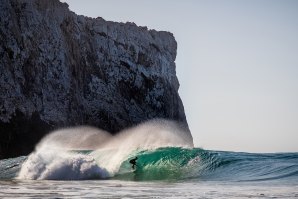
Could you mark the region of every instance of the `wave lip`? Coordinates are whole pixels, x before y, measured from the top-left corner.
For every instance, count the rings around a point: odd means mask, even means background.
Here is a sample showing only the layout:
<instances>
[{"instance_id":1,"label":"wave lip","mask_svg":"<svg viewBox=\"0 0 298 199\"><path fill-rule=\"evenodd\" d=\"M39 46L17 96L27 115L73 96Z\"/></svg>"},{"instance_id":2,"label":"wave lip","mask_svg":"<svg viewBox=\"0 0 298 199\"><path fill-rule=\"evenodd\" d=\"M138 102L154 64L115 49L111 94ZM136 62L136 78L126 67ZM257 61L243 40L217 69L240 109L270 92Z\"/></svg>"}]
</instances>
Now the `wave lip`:
<instances>
[{"instance_id":1,"label":"wave lip","mask_svg":"<svg viewBox=\"0 0 298 199\"><path fill-rule=\"evenodd\" d=\"M138 152L134 154L129 158L122 163L118 172L115 178L120 179L128 179L141 181L146 180L175 180L191 178L199 175L200 171L207 170L208 168L207 164L203 160L204 150L200 149L195 149L176 147L165 147L154 150L147 150ZM128 160L134 157L138 157L135 171L132 167Z\"/></svg>"}]
</instances>

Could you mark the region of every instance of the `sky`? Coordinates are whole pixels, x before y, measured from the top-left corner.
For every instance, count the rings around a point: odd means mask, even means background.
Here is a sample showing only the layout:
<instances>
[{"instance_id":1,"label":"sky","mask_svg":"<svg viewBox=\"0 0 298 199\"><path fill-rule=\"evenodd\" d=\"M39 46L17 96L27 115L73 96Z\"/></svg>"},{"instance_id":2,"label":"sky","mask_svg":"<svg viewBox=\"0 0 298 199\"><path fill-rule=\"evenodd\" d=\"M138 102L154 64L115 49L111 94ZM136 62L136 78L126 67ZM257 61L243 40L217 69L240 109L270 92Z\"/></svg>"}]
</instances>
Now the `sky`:
<instances>
[{"instance_id":1,"label":"sky","mask_svg":"<svg viewBox=\"0 0 298 199\"><path fill-rule=\"evenodd\" d=\"M71 10L78 14L93 17L101 17L108 21L125 22L133 22L140 26L146 26L150 29L169 31L173 33L178 44L176 63L177 74L180 84L179 93L183 102L187 119L196 147L213 150L252 152L298 152L298 1L292 0L173 0L62 0L69 4Z\"/></svg>"}]
</instances>

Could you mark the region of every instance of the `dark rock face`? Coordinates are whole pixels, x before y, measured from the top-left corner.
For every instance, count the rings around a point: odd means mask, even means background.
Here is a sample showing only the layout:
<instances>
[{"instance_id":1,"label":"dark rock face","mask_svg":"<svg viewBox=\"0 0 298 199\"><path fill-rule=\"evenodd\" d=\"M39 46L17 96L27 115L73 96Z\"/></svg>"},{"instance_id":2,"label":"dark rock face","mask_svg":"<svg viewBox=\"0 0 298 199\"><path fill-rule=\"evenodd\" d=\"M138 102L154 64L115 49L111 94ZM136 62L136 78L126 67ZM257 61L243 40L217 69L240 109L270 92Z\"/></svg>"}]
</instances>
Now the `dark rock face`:
<instances>
[{"instance_id":1,"label":"dark rock face","mask_svg":"<svg viewBox=\"0 0 298 199\"><path fill-rule=\"evenodd\" d=\"M118 23L106 21L101 18L94 19L78 15L68 10L68 5L57 0L0 0L0 123L0 158L28 154L41 137L51 130L61 127L79 125L92 125L114 133L128 127L153 118L165 118L181 122L188 129L183 106L178 93L179 84L175 72L175 62L177 44L172 34L168 32L149 30L145 27L139 27L132 23Z\"/></svg>"}]
</instances>

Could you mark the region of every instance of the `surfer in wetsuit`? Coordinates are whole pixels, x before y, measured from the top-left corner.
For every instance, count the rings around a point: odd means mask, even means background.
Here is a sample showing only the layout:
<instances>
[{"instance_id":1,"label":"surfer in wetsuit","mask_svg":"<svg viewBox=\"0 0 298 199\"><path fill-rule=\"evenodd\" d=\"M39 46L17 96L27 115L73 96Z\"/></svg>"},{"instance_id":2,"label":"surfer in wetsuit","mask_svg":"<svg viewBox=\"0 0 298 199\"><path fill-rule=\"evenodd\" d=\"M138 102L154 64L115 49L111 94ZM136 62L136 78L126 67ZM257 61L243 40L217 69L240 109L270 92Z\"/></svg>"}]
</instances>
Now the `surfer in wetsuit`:
<instances>
[{"instance_id":1,"label":"surfer in wetsuit","mask_svg":"<svg viewBox=\"0 0 298 199\"><path fill-rule=\"evenodd\" d=\"M133 164L132 165L132 169L135 169L136 165L136 161L138 158L139 157L135 157L135 158L130 160L129 163Z\"/></svg>"}]
</instances>

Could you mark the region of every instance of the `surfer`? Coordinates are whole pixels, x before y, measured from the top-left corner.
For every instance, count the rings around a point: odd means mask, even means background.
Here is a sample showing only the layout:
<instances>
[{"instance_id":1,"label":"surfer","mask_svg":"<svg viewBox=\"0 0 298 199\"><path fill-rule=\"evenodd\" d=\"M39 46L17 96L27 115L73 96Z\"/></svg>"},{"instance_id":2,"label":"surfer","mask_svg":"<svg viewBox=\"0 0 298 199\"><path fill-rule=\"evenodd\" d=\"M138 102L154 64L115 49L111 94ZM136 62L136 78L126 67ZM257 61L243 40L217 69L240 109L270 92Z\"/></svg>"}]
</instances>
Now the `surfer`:
<instances>
[{"instance_id":1,"label":"surfer","mask_svg":"<svg viewBox=\"0 0 298 199\"><path fill-rule=\"evenodd\" d=\"M138 158L139 157L135 157L135 158L130 160L129 163L133 164L132 165L132 169L135 169L136 165L136 161Z\"/></svg>"}]
</instances>

